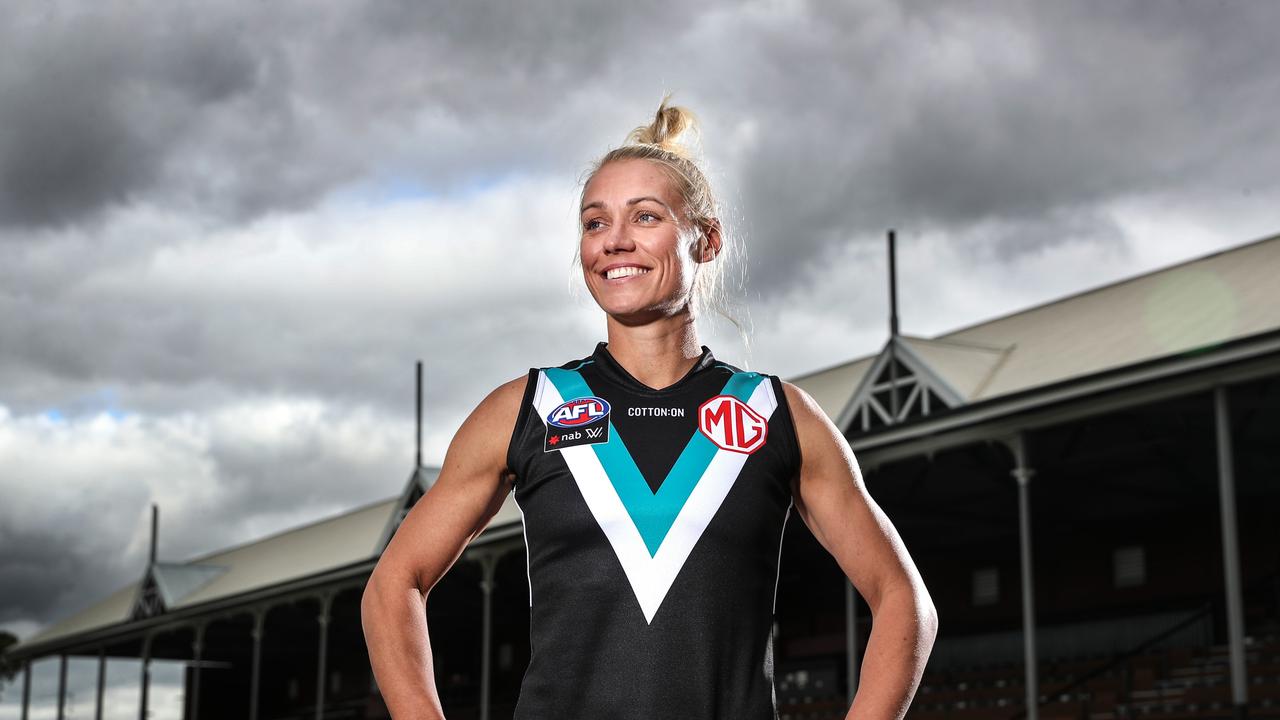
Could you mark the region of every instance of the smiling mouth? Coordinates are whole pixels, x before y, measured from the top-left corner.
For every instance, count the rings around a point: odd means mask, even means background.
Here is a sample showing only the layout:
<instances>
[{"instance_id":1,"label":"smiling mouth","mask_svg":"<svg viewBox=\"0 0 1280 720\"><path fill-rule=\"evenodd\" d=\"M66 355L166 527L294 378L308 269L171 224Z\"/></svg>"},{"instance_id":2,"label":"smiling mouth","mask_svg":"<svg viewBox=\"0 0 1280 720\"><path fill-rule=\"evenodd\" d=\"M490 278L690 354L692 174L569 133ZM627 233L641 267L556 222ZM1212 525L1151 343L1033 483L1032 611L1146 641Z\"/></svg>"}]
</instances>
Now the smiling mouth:
<instances>
[{"instance_id":1,"label":"smiling mouth","mask_svg":"<svg viewBox=\"0 0 1280 720\"><path fill-rule=\"evenodd\" d=\"M611 280L636 276L648 273L650 269L633 266L611 268L604 273L606 279Z\"/></svg>"}]
</instances>

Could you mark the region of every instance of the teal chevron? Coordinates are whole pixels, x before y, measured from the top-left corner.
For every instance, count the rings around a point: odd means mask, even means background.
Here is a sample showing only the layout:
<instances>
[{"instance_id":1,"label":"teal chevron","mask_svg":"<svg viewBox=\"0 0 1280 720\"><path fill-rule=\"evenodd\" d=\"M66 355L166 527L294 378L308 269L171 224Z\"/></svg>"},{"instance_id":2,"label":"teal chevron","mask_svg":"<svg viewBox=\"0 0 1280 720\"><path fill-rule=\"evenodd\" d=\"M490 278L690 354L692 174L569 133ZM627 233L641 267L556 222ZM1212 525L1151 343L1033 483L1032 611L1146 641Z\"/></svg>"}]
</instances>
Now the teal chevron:
<instances>
[{"instance_id":1,"label":"teal chevron","mask_svg":"<svg viewBox=\"0 0 1280 720\"><path fill-rule=\"evenodd\" d=\"M644 478L622 438L610 420L608 442L591 445L618 495L641 536L651 556L655 555L683 506L719 449L704 435L696 430L655 493ZM565 401L595 394L576 370L552 368L543 371ZM719 394L731 395L746 403L765 376L752 372L735 372Z\"/></svg>"}]
</instances>

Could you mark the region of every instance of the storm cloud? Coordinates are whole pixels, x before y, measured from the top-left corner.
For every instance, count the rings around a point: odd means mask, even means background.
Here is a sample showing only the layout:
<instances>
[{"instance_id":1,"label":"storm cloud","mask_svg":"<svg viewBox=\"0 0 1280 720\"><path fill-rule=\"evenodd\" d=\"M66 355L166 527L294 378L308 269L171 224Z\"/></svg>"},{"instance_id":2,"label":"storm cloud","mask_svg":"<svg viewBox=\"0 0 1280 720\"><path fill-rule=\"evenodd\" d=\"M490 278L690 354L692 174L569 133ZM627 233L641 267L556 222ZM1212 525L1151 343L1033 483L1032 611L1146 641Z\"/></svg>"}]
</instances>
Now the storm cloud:
<instances>
[{"instance_id":1,"label":"storm cloud","mask_svg":"<svg viewBox=\"0 0 1280 720\"><path fill-rule=\"evenodd\" d=\"M725 322L708 322L702 339L725 359L787 376L876 350L887 329L884 230L898 228L902 329L924 336L1278 231L1280 52L1271 36L1280 19L1275 3L801 2L576 4L546 1L522 3L6 3L0 17L0 493L0 624L23 636L142 574L149 502L162 504L162 558L179 560L395 494L412 461L413 360L426 363L426 459L438 463L456 426L488 390L528 369L586 355L603 335L603 318L572 277L578 183L591 161L649 119L665 91L700 115L707 167L744 258L745 286L734 289L740 315L754 326L749 349Z\"/></svg>"}]
</instances>

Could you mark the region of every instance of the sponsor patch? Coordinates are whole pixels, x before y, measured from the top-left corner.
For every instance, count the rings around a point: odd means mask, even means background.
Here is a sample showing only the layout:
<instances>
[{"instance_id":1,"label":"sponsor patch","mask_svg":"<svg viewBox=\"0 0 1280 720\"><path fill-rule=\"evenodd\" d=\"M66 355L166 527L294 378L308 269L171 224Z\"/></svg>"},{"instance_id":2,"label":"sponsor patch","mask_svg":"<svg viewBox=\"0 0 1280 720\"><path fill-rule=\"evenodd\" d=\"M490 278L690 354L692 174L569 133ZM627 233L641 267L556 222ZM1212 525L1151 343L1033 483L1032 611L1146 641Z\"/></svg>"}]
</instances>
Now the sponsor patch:
<instances>
[{"instance_id":1,"label":"sponsor patch","mask_svg":"<svg viewBox=\"0 0 1280 720\"><path fill-rule=\"evenodd\" d=\"M767 420L747 404L732 395L719 395L704 402L698 409L699 430L719 448L745 454L752 454L764 445L767 437L768 425Z\"/></svg>"},{"instance_id":2,"label":"sponsor patch","mask_svg":"<svg viewBox=\"0 0 1280 720\"><path fill-rule=\"evenodd\" d=\"M610 405L604 399L593 396L570 399L557 407L546 417L546 436L544 446L544 453L575 446L608 442Z\"/></svg>"},{"instance_id":3,"label":"sponsor patch","mask_svg":"<svg viewBox=\"0 0 1280 720\"><path fill-rule=\"evenodd\" d=\"M669 417L682 418L686 416L685 408L681 407L631 407L627 409L627 417L656 417L665 418Z\"/></svg>"}]
</instances>

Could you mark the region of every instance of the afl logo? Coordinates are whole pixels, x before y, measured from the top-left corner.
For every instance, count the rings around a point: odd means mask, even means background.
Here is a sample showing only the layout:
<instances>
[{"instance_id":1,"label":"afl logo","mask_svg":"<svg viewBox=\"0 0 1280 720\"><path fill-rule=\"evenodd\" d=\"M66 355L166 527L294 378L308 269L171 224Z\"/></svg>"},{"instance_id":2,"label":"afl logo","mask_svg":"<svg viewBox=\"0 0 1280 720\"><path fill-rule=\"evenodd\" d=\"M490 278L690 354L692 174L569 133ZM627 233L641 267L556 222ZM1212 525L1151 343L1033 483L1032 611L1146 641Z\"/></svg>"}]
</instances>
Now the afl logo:
<instances>
[{"instance_id":1,"label":"afl logo","mask_svg":"<svg viewBox=\"0 0 1280 720\"><path fill-rule=\"evenodd\" d=\"M719 395L706 401L698 408L699 430L721 449L747 454L753 453L765 443L768 427L766 419L745 403L731 395Z\"/></svg>"},{"instance_id":2,"label":"afl logo","mask_svg":"<svg viewBox=\"0 0 1280 720\"><path fill-rule=\"evenodd\" d=\"M594 422L607 416L610 411L610 406L607 401L598 397L590 396L570 400L555 408L547 417L547 422L554 426L564 428L574 428Z\"/></svg>"}]
</instances>

